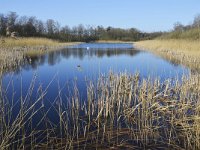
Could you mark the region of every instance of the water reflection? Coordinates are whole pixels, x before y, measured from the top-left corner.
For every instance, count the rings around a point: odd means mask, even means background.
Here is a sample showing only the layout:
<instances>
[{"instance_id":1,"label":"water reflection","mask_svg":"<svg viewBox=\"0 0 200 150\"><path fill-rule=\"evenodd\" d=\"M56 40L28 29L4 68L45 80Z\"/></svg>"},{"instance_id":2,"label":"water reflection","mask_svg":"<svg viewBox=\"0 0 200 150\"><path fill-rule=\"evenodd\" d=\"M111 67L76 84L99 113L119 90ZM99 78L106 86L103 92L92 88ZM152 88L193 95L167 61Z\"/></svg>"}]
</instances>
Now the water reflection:
<instances>
[{"instance_id":1,"label":"water reflection","mask_svg":"<svg viewBox=\"0 0 200 150\"><path fill-rule=\"evenodd\" d=\"M90 57L92 58L94 57L101 58L105 56L109 58L109 57L116 56L124 55L131 56L137 55L141 51L134 49L90 49L90 50L79 48L68 48L58 51L51 52L49 53L44 55L32 56L25 56L26 61L27 63L23 66L21 67L27 70L31 69L35 69L39 66L41 66L45 64L46 63L51 66L58 64L63 58L68 59L71 57L76 58L82 60L86 57Z\"/></svg>"},{"instance_id":2,"label":"water reflection","mask_svg":"<svg viewBox=\"0 0 200 150\"><path fill-rule=\"evenodd\" d=\"M25 63L21 67L16 70L15 74L9 73L4 73L2 80L3 87L7 88L8 99L12 100L13 91L15 91L15 97L14 101L18 101L21 96L25 97L34 77L37 77L34 86L34 90L31 99L37 99L38 93L38 89L44 89L48 87L44 102L46 106L50 107L52 103L54 103L58 96L58 93L66 101L66 97L70 97L73 93L75 84L80 94L80 99L84 101L87 100L87 85L88 81L92 81L94 85L102 74L106 77L109 73L111 69L113 73L118 73L125 72L129 74L140 73L140 79L151 77L151 79L158 78L162 81L170 78L172 79L181 78L183 74L189 74L190 70L180 65L173 65L169 62L150 53L145 52L134 49L131 44L112 44L108 44L106 48L106 44L81 44L81 45L64 49L57 51L51 52L47 54L34 56L25 56ZM9 84L11 80L12 82L11 86L7 87ZM50 111L52 117L55 112Z\"/></svg>"}]
</instances>

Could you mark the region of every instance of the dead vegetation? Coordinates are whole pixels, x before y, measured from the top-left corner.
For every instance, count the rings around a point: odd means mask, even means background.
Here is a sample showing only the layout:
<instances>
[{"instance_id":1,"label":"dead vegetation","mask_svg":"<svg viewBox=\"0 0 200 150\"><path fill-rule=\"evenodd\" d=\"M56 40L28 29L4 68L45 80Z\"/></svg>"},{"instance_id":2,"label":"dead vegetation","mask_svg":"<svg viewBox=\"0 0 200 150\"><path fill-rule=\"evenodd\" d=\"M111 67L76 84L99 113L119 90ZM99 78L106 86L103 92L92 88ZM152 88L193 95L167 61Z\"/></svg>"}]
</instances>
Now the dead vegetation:
<instances>
[{"instance_id":1,"label":"dead vegetation","mask_svg":"<svg viewBox=\"0 0 200 150\"><path fill-rule=\"evenodd\" d=\"M115 149L152 149L156 148L165 149L200 149L200 85L199 76L191 76L189 79L183 76L182 82L167 80L162 83L158 80L144 79L139 79L139 74L131 75L121 73L117 75L112 74L100 77L97 83L87 82L87 100L80 99L79 92L75 85L73 92L73 96L66 100L61 98L59 95L52 107L56 110L59 122L51 122L47 115L49 110L43 103L45 100L45 95L48 91L47 89L43 90L37 100L31 104L27 103L31 95L31 90L34 86L34 82L30 85L30 90L25 98L19 101L20 109L16 117L10 117L15 106L6 103L5 89L1 89L1 100L0 121L0 145L2 149L7 149L14 147L21 149L25 148L34 149L106 149L110 148ZM33 127L32 118L39 113L41 117L37 124L42 124L46 127L43 131ZM26 126L32 131L27 130Z\"/></svg>"}]
</instances>

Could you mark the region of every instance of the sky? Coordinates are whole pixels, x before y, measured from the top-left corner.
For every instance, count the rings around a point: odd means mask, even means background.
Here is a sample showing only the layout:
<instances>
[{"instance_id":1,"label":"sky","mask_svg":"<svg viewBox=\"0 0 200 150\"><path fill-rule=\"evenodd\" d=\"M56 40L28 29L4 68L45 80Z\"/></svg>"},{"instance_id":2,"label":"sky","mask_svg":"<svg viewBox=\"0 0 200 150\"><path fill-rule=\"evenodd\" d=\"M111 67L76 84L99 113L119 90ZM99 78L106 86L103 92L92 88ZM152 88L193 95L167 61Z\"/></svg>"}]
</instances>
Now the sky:
<instances>
[{"instance_id":1,"label":"sky","mask_svg":"<svg viewBox=\"0 0 200 150\"><path fill-rule=\"evenodd\" d=\"M173 28L174 23L179 22L185 25L191 23L196 15L200 13L200 0L136 0L83 0L0 0L0 13L7 13L10 11L16 12L19 16L35 16L39 19L44 21L48 19L53 19L59 22L62 26L67 25L71 27L79 24L88 25L94 25L92 26L102 25L105 27L110 26L114 27L127 28L137 28L142 31L150 32L157 31L168 31Z\"/></svg>"}]
</instances>

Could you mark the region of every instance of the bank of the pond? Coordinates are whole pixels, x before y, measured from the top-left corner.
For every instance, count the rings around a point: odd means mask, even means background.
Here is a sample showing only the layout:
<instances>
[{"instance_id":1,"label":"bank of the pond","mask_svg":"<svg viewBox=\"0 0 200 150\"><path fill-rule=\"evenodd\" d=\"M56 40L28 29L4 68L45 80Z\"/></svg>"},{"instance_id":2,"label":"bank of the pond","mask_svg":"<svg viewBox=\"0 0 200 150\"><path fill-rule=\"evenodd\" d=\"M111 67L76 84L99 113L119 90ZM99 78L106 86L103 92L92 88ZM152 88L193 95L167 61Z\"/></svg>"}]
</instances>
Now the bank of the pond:
<instances>
[{"instance_id":1,"label":"bank of the pond","mask_svg":"<svg viewBox=\"0 0 200 150\"><path fill-rule=\"evenodd\" d=\"M78 42L61 43L57 41L49 39L43 38L16 38L18 39L10 38L1 38L0 41L0 71L9 70L9 69L17 66L21 63L23 62L24 55L39 55L44 54L50 51L53 51L58 50L67 46L78 44Z\"/></svg>"},{"instance_id":2,"label":"bank of the pond","mask_svg":"<svg viewBox=\"0 0 200 150\"><path fill-rule=\"evenodd\" d=\"M160 55L166 59L167 59L174 62L174 63L186 65L187 66L194 70L200 70L200 43L199 41L183 40L174 40L170 39L172 40L151 40L135 42L134 45L137 48L145 50L148 50L159 55Z\"/></svg>"}]
</instances>

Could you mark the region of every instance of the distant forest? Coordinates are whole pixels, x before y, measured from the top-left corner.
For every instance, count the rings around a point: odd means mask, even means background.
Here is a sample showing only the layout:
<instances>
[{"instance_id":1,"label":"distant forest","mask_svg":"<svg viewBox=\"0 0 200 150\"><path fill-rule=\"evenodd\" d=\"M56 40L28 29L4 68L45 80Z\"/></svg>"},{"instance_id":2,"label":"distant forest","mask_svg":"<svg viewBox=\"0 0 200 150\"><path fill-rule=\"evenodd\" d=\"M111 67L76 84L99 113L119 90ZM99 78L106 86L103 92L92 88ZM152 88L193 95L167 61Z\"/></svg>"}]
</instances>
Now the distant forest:
<instances>
[{"instance_id":1,"label":"distant forest","mask_svg":"<svg viewBox=\"0 0 200 150\"><path fill-rule=\"evenodd\" d=\"M159 32L149 33L142 32L135 28L125 29L110 27L96 26L98 27L90 26L85 26L81 24L78 25L70 28L68 25L61 27L59 23L53 19L49 19L45 21L42 21L33 16L32 17L22 16L18 16L16 12L10 12L6 14L0 14L0 36L10 36L13 32L17 33L20 37L44 37L59 40L65 42L71 42L76 41L87 42L99 40L113 40L132 41L136 41L148 39L152 39L161 35L163 33Z\"/></svg>"},{"instance_id":2,"label":"distant forest","mask_svg":"<svg viewBox=\"0 0 200 150\"><path fill-rule=\"evenodd\" d=\"M18 16L16 12L10 12L6 14L0 14L0 36L10 36L13 32L17 33L21 37L44 37L61 41L66 42L73 42L77 41L84 42L89 42L99 40L111 40L132 41L147 40L156 38L167 39L189 39L193 40L200 39L200 15L197 15L194 19L192 24L187 25L183 25L178 22L174 24L173 30L166 32L153 32L151 33L143 32L135 28L126 29L116 28L109 26L110 27L96 26L98 27L90 26L85 26L81 24L73 27L65 26L61 27L59 23L53 19L49 19L45 21L42 21L33 16L32 17L22 16Z\"/></svg>"}]
</instances>

